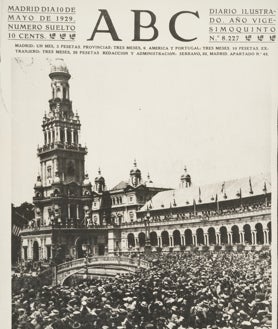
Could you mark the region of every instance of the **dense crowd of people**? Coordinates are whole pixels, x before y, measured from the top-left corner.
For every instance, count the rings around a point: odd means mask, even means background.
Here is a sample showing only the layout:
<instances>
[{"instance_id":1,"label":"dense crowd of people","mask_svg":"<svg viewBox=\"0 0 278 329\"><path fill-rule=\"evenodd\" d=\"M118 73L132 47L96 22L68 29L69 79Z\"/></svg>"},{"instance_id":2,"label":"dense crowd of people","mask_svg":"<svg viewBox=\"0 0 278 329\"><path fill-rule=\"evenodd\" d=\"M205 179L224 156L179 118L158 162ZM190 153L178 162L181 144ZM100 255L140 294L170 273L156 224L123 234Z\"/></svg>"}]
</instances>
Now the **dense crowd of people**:
<instances>
[{"instance_id":1,"label":"dense crowd of people","mask_svg":"<svg viewBox=\"0 0 278 329\"><path fill-rule=\"evenodd\" d=\"M68 328L94 328L98 329L123 328L129 329L138 328L176 329L193 328L209 328L213 329L222 328L250 328L254 329L271 328L271 257L268 251L263 252L223 253L206 253L202 254L184 253L152 254L152 266L148 269L127 275L110 278L92 279L88 281L79 282L70 286L45 286L32 289L22 288L18 291L13 293L12 302L12 315L13 329L26 328L45 329Z\"/></svg>"}]
</instances>

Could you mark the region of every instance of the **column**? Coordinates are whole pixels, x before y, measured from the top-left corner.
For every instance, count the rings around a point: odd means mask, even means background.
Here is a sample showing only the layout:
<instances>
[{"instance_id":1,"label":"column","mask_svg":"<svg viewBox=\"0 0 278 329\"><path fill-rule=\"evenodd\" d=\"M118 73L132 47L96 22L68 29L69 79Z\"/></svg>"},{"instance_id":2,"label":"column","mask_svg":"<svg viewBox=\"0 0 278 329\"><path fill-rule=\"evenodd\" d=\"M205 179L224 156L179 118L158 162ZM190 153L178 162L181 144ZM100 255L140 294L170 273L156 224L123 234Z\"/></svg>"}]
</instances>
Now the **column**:
<instances>
[{"instance_id":1,"label":"column","mask_svg":"<svg viewBox=\"0 0 278 329\"><path fill-rule=\"evenodd\" d=\"M216 235L216 241L218 245L221 245L221 237L220 232L217 232Z\"/></svg>"},{"instance_id":2,"label":"column","mask_svg":"<svg viewBox=\"0 0 278 329\"><path fill-rule=\"evenodd\" d=\"M269 244L269 231L270 230L266 229L264 231L263 229L264 237L264 244Z\"/></svg>"},{"instance_id":3,"label":"column","mask_svg":"<svg viewBox=\"0 0 278 329\"><path fill-rule=\"evenodd\" d=\"M170 235L169 233L169 246L172 247L173 247L173 235Z\"/></svg>"},{"instance_id":4,"label":"column","mask_svg":"<svg viewBox=\"0 0 278 329\"><path fill-rule=\"evenodd\" d=\"M21 250L20 248L21 256L21 260L24 261L25 260L24 255L24 248L27 248L21 245Z\"/></svg>"},{"instance_id":5,"label":"column","mask_svg":"<svg viewBox=\"0 0 278 329\"><path fill-rule=\"evenodd\" d=\"M115 241L114 233L113 231L108 231L108 254L114 254L114 239Z\"/></svg>"},{"instance_id":6,"label":"column","mask_svg":"<svg viewBox=\"0 0 278 329\"><path fill-rule=\"evenodd\" d=\"M64 133L65 137L64 135L65 139L65 143L68 143L68 139L67 130L68 130L65 126L64 131Z\"/></svg>"},{"instance_id":7,"label":"column","mask_svg":"<svg viewBox=\"0 0 278 329\"><path fill-rule=\"evenodd\" d=\"M61 140L61 128L59 125L57 128L58 137L57 135L58 142L62 141Z\"/></svg>"},{"instance_id":8,"label":"column","mask_svg":"<svg viewBox=\"0 0 278 329\"><path fill-rule=\"evenodd\" d=\"M49 130L47 129L45 130L46 138L46 145L49 144Z\"/></svg>"},{"instance_id":9,"label":"column","mask_svg":"<svg viewBox=\"0 0 278 329\"><path fill-rule=\"evenodd\" d=\"M79 205L77 204L76 206L77 218L79 221Z\"/></svg>"},{"instance_id":10,"label":"column","mask_svg":"<svg viewBox=\"0 0 278 329\"><path fill-rule=\"evenodd\" d=\"M240 244L243 244L244 242L244 231L239 231Z\"/></svg>"},{"instance_id":11,"label":"column","mask_svg":"<svg viewBox=\"0 0 278 329\"><path fill-rule=\"evenodd\" d=\"M160 248L162 244L161 241L161 236L159 236L157 237L158 241L158 245Z\"/></svg>"},{"instance_id":12,"label":"column","mask_svg":"<svg viewBox=\"0 0 278 329\"><path fill-rule=\"evenodd\" d=\"M57 139L57 133L56 126L54 126L53 128L54 136L53 134L54 139L53 137L53 143L55 143Z\"/></svg>"},{"instance_id":13,"label":"column","mask_svg":"<svg viewBox=\"0 0 278 329\"><path fill-rule=\"evenodd\" d=\"M78 128L77 133L77 146L79 144L80 138L80 131Z\"/></svg>"},{"instance_id":14,"label":"column","mask_svg":"<svg viewBox=\"0 0 278 329\"><path fill-rule=\"evenodd\" d=\"M228 239L228 244L232 244L232 233L230 230L228 233L227 231Z\"/></svg>"},{"instance_id":15,"label":"column","mask_svg":"<svg viewBox=\"0 0 278 329\"><path fill-rule=\"evenodd\" d=\"M252 230L251 232L252 238L252 243L253 245L258 243L257 242L256 230Z\"/></svg>"},{"instance_id":16,"label":"column","mask_svg":"<svg viewBox=\"0 0 278 329\"><path fill-rule=\"evenodd\" d=\"M196 234L192 234L193 245L196 246L197 244L197 235Z\"/></svg>"},{"instance_id":17,"label":"column","mask_svg":"<svg viewBox=\"0 0 278 329\"><path fill-rule=\"evenodd\" d=\"M181 235L181 245L184 246L185 244L185 236L183 235Z\"/></svg>"},{"instance_id":18,"label":"column","mask_svg":"<svg viewBox=\"0 0 278 329\"><path fill-rule=\"evenodd\" d=\"M33 257L33 251L32 240L28 240L28 244L29 244L28 248L29 254L28 255L28 259L32 259Z\"/></svg>"},{"instance_id":19,"label":"column","mask_svg":"<svg viewBox=\"0 0 278 329\"><path fill-rule=\"evenodd\" d=\"M74 144L74 129L71 129L71 144Z\"/></svg>"},{"instance_id":20,"label":"column","mask_svg":"<svg viewBox=\"0 0 278 329\"><path fill-rule=\"evenodd\" d=\"M205 245L209 245L209 242L208 233L204 233L204 243Z\"/></svg>"},{"instance_id":21,"label":"column","mask_svg":"<svg viewBox=\"0 0 278 329\"><path fill-rule=\"evenodd\" d=\"M68 204L68 218L70 219L71 218L70 209L70 204Z\"/></svg>"}]
</instances>

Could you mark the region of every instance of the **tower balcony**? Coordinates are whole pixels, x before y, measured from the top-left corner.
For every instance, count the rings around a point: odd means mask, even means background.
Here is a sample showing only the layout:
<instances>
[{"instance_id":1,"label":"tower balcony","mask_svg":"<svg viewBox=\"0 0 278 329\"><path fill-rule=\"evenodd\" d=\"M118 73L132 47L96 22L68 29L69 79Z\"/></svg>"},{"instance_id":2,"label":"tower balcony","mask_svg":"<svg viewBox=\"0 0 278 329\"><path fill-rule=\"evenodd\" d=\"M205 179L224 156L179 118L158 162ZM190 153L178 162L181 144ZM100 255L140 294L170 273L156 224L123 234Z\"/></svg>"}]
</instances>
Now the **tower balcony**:
<instances>
[{"instance_id":1,"label":"tower balcony","mask_svg":"<svg viewBox=\"0 0 278 329\"><path fill-rule=\"evenodd\" d=\"M37 152L38 156L39 156L50 151L57 150L74 151L81 152L85 154L87 154L87 147L80 146L82 145L80 144L70 144L59 142L54 142L56 143L51 143L37 148Z\"/></svg>"}]
</instances>

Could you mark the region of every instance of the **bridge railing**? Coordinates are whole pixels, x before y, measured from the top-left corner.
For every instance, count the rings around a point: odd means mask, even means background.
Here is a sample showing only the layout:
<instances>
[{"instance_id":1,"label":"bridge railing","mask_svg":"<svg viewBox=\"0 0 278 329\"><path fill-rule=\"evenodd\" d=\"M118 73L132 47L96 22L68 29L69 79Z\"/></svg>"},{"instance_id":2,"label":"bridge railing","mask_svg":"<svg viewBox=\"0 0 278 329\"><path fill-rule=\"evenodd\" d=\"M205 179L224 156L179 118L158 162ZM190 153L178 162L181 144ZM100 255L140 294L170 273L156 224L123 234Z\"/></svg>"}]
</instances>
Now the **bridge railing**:
<instances>
[{"instance_id":1,"label":"bridge railing","mask_svg":"<svg viewBox=\"0 0 278 329\"><path fill-rule=\"evenodd\" d=\"M94 256L92 257L88 257L87 262L88 266L95 263L102 263L100 262L106 263L106 262L118 264L124 264L135 265L139 267L149 268L149 263L146 261L141 259L135 258L124 257L110 256ZM58 272L81 266L85 266L86 260L86 258L80 258L71 261L60 264L57 267L57 272Z\"/></svg>"}]
</instances>

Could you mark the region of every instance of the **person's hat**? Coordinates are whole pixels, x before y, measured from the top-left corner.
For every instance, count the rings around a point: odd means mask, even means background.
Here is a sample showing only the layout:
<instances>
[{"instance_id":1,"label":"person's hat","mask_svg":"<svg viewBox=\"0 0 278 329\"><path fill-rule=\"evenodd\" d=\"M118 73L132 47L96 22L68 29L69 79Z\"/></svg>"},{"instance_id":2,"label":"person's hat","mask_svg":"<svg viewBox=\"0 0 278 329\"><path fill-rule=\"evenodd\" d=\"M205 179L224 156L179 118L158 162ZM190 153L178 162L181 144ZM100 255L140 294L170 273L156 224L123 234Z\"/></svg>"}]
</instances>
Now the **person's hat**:
<instances>
[{"instance_id":1,"label":"person's hat","mask_svg":"<svg viewBox=\"0 0 278 329\"><path fill-rule=\"evenodd\" d=\"M81 328L81 324L78 322L76 321L72 324L72 328L77 329L77 328Z\"/></svg>"},{"instance_id":2,"label":"person's hat","mask_svg":"<svg viewBox=\"0 0 278 329\"><path fill-rule=\"evenodd\" d=\"M148 305L146 301L142 301L140 305L143 307L147 307Z\"/></svg>"},{"instance_id":3,"label":"person's hat","mask_svg":"<svg viewBox=\"0 0 278 329\"><path fill-rule=\"evenodd\" d=\"M80 315L80 311L75 310L73 313L73 315Z\"/></svg>"},{"instance_id":4,"label":"person's hat","mask_svg":"<svg viewBox=\"0 0 278 329\"><path fill-rule=\"evenodd\" d=\"M241 328L252 328L252 326L251 322L247 321L243 321L241 324Z\"/></svg>"}]
</instances>

